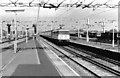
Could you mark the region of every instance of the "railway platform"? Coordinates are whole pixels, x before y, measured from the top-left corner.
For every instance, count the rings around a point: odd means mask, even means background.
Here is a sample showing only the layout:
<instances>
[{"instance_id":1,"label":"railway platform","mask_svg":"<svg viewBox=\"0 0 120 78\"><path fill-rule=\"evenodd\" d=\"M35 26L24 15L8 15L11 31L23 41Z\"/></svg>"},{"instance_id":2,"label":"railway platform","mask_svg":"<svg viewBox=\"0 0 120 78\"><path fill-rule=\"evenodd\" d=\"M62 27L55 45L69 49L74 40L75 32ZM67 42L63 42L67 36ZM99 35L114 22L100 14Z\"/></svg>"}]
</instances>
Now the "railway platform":
<instances>
[{"instance_id":1,"label":"railway platform","mask_svg":"<svg viewBox=\"0 0 120 78\"><path fill-rule=\"evenodd\" d=\"M101 42L93 42L93 41L86 42L86 39L85 38L78 38L78 37L75 37L73 38L73 37L71 37L71 41L80 43L80 44L87 45L87 46L91 46L96 48L105 49L105 50L109 50L109 51L116 52L120 53L119 49L120 49L120 47L118 47L118 45L115 45L114 47L112 47L112 44L102 43ZM76 39L73 39L76 38Z\"/></svg>"},{"instance_id":2,"label":"railway platform","mask_svg":"<svg viewBox=\"0 0 120 78\"><path fill-rule=\"evenodd\" d=\"M62 76L78 76L78 74L77 74L67 66L63 62L59 60L60 59L53 54L49 54L53 57L48 56L48 54L46 52L46 48L43 44L43 41L40 40L40 38L36 40L34 40L32 39L27 42L29 43L25 43L25 42L18 45L18 48L20 48L20 51L17 53L13 55L11 54L13 50L8 50L3 53L6 53L7 59L9 55L9 57L10 61L4 59L6 59L5 57L2 61L3 64L5 60L5 64L2 66L0 71L1 71L3 78L16 77L14 78L19 77L26 77L30 78L34 76L44 78L44 76L52 76L56 78L56 77L58 78L62 78Z\"/></svg>"}]
</instances>

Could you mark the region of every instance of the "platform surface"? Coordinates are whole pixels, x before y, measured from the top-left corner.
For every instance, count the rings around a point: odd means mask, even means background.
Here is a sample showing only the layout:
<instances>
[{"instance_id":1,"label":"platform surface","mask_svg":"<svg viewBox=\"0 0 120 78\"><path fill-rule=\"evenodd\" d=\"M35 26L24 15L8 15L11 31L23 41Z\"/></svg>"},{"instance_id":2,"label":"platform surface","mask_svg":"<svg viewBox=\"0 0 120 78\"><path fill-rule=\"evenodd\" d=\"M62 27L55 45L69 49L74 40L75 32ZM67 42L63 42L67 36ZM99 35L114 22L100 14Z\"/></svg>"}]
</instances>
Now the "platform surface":
<instances>
[{"instance_id":1,"label":"platform surface","mask_svg":"<svg viewBox=\"0 0 120 78\"><path fill-rule=\"evenodd\" d=\"M36 41L32 40L29 40L27 44L25 43L24 43L18 48L22 48L20 52L15 56L11 63L9 63L9 65L2 71L2 75L5 76L60 76L59 72L57 71L55 67L45 53L43 49L40 44Z\"/></svg>"}]
</instances>

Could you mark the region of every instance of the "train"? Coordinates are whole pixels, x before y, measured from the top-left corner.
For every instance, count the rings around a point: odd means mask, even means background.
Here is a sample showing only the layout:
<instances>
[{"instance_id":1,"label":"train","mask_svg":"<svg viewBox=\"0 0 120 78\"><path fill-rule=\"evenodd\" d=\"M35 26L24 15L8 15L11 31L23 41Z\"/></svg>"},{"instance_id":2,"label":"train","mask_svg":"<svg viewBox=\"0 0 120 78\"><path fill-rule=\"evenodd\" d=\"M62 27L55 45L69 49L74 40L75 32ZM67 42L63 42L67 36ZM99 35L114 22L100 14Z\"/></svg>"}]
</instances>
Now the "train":
<instances>
[{"instance_id":1,"label":"train","mask_svg":"<svg viewBox=\"0 0 120 78\"><path fill-rule=\"evenodd\" d=\"M95 38L97 35L97 33L95 32L90 32L88 33L90 38ZM86 37L87 32L83 31L85 32L80 32L79 35L83 36L81 37ZM78 32L73 32L75 33L71 32L70 35L71 36L76 36L77 37L78 36Z\"/></svg>"},{"instance_id":2,"label":"train","mask_svg":"<svg viewBox=\"0 0 120 78\"><path fill-rule=\"evenodd\" d=\"M57 29L59 30L53 30L41 32L41 34L39 35L46 37L47 37L53 41L57 43L64 43L69 42L70 38L69 30L61 29Z\"/></svg>"},{"instance_id":3,"label":"train","mask_svg":"<svg viewBox=\"0 0 120 78\"><path fill-rule=\"evenodd\" d=\"M88 34L91 39L91 41L95 41L106 43L112 43L113 37L113 33L109 31L104 32L106 33L102 32L89 32L89 34ZM120 41L120 37L119 39L120 35L120 32L114 32L114 38L115 44L119 43L117 42ZM86 37L87 32L83 31L85 32L79 34L80 35L82 36L80 37ZM77 32L73 33L69 34L72 36L78 36L78 34ZM92 39L93 39L94 40L92 40Z\"/></svg>"},{"instance_id":4,"label":"train","mask_svg":"<svg viewBox=\"0 0 120 78\"><path fill-rule=\"evenodd\" d=\"M104 32L106 33L101 33L101 35L100 36L96 36L97 40L101 42L108 43L112 43L113 37L113 33L111 32ZM119 35L120 37L120 32L115 32L114 35L114 40L117 45L118 41L120 41Z\"/></svg>"}]
</instances>

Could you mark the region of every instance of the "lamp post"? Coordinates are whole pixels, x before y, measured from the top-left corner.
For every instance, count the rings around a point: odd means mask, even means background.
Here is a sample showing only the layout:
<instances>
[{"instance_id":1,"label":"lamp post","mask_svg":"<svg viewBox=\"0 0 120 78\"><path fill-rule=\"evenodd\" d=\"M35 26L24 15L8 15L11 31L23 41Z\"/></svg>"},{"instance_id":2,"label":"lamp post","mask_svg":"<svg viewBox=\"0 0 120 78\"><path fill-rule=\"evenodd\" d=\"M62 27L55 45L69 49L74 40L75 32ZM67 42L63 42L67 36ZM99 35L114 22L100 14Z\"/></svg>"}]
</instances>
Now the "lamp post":
<instances>
[{"instance_id":1,"label":"lamp post","mask_svg":"<svg viewBox=\"0 0 120 78\"><path fill-rule=\"evenodd\" d=\"M16 12L14 12L15 14L14 19L15 31L15 35L14 48L14 53L18 52L17 51L17 29L16 20L16 16L17 16Z\"/></svg>"},{"instance_id":2,"label":"lamp post","mask_svg":"<svg viewBox=\"0 0 120 78\"><path fill-rule=\"evenodd\" d=\"M7 12L14 12L15 16L14 14L14 19L15 31L15 35L14 48L14 53L18 52L17 51L17 29L16 20L17 12L24 12L24 10L23 9L19 9L17 10L4 10Z\"/></svg>"},{"instance_id":3,"label":"lamp post","mask_svg":"<svg viewBox=\"0 0 120 78\"><path fill-rule=\"evenodd\" d=\"M114 43L115 45L114 40L114 21L112 22L113 26L113 35L112 46L113 48L115 46Z\"/></svg>"},{"instance_id":4,"label":"lamp post","mask_svg":"<svg viewBox=\"0 0 120 78\"><path fill-rule=\"evenodd\" d=\"M87 20L87 42L89 42L89 17Z\"/></svg>"},{"instance_id":5,"label":"lamp post","mask_svg":"<svg viewBox=\"0 0 120 78\"><path fill-rule=\"evenodd\" d=\"M112 26L113 29L112 34L113 32L112 39L112 47L116 46L115 45L114 38L114 32L115 26L114 25L114 21L117 21L115 20L110 20L110 23L111 21L113 28Z\"/></svg>"},{"instance_id":6,"label":"lamp post","mask_svg":"<svg viewBox=\"0 0 120 78\"><path fill-rule=\"evenodd\" d=\"M37 28L39 19L40 13L40 8L41 4L39 4L38 9L37 17L36 24L36 28L35 26L36 31L35 35L39 34L38 33L38 29ZM41 0L38 1L41 2ZM35 38L36 38L36 37L35 36Z\"/></svg>"},{"instance_id":7,"label":"lamp post","mask_svg":"<svg viewBox=\"0 0 120 78\"><path fill-rule=\"evenodd\" d=\"M26 31L26 43L28 43L28 32L29 28L27 24Z\"/></svg>"}]
</instances>

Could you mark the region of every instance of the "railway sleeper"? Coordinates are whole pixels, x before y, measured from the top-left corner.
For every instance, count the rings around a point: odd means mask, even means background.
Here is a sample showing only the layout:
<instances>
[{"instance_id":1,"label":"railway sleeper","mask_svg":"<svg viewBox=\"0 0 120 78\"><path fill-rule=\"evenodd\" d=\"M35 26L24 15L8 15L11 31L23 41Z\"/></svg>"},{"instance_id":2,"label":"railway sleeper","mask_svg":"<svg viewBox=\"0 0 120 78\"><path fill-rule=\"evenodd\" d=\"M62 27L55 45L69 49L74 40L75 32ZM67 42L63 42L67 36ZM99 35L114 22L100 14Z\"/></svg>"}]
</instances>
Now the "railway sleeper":
<instances>
[{"instance_id":1,"label":"railway sleeper","mask_svg":"<svg viewBox=\"0 0 120 78\"><path fill-rule=\"evenodd\" d=\"M64 55L59 55L60 58L68 58ZM75 55L71 55L67 57L73 58L77 58L76 57Z\"/></svg>"},{"instance_id":2,"label":"railway sleeper","mask_svg":"<svg viewBox=\"0 0 120 78\"><path fill-rule=\"evenodd\" d=\"M89 56L84 56L91 59L95 59L95 57Z\"/></svg>"},{"instance_id":3,"label":"railway sleeper","mask_svg":"<svg viewBox=\"0 0 120 78\"><path fill-rule=\"evenodd\" d=\"M64 55L58 55L58 57L63 58L67 57Z\"/></svg>"}]
</instances>

